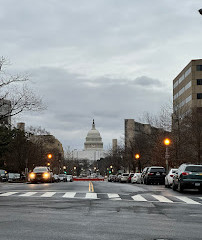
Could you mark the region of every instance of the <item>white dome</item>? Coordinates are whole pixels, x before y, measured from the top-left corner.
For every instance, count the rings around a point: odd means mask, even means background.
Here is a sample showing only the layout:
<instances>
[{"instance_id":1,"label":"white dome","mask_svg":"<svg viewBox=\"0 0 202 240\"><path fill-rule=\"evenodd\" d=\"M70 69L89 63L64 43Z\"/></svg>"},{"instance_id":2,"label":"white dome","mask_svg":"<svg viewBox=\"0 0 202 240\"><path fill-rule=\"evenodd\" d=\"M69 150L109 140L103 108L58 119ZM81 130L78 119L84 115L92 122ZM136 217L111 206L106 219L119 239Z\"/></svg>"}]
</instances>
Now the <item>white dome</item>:
<instances>
[{"instance_id":1,"label":"white dome","mask_svg":"<svg viewBox=\"0 0 202 240\"><path fill-rule=\"evenodd\" d=\"M98 130L95 129L95 124L93 119L92 129L88 132L86 139L86 142L84 144L84 148L87 150L98 150L103 149L103 144L102 139Z\"/></svg>"}]
</instances>

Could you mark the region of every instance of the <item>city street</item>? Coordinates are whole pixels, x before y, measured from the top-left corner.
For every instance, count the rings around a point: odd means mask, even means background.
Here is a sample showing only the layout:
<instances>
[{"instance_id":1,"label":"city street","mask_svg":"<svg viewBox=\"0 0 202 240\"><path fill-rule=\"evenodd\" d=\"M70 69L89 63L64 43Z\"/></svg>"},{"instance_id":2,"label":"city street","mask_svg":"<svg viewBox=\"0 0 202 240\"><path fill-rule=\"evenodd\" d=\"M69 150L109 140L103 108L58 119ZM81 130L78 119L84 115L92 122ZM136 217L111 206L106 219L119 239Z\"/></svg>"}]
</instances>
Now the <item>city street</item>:
<instances>
[{"instance_id":1,"label":"city street","mask_svg":"<svg viewBox=\"0 0 202 240\"><path fill-rule=\"evenodd\" d=\"M44 184L6 183L0 183L0 209L1 213L0 218L1 240L36 239L106 239L114 239L118 240L125 239L143 239L147 240L158 239L201 239L202 233L202 195L196 191L190 191L182 193L175 192L171 189L167 189L162 185L145 185L103 182L60 182L62 183Z\"/></svg>"}]
</instances>

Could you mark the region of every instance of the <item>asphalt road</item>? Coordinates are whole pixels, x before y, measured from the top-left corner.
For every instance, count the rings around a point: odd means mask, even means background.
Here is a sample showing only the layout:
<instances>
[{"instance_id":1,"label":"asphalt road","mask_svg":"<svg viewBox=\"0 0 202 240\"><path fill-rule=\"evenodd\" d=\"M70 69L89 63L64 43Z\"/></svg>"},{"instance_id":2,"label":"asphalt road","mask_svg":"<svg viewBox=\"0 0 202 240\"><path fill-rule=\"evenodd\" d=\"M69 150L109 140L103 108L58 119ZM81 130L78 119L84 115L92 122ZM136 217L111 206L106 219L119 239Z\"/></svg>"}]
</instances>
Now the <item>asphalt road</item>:
<instances>
[{"instance_id":1,"label":"asphalt road","mask_svg":"<svg viewBox=\"0 0 202 240\"><path fill-rule=\"evenodd\" d=\"M184 193L179 193L160 185L143 185L118 183L98 182L93 182L93 186L87 182L40 184L6 183L0 183L0 240L12 240L25 239L34 240L38 239L45 240L59 239L76 240L80 239L84 240L91 239L102 240L106 239L111 240L133 239L137 240L168 239L178 239L197 240L202 239L202 195L196 191L188 191Z\"/></svg>"}]
</instances>

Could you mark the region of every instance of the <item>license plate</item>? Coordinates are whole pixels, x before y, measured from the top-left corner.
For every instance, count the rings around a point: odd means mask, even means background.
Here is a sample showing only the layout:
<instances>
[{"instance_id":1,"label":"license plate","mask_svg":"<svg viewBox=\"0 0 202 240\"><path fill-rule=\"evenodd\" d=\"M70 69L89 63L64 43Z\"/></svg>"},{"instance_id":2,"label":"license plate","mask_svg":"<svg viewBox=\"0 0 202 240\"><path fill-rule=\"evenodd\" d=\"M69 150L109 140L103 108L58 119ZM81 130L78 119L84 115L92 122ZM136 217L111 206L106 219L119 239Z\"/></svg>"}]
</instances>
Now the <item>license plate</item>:
<instances>
[{"instance_id":1,"label":"license plate","mask_svg":"<svg viewBox=\"0 0 202 240\"><path fill-rule=\"evenodd\" d=\"M156 173L157 176L161 175L159 174L161 173Z\"/></svg>"},{"instance_id":2,"label":"license plate","mask_svg":"<svg viewBox=\"0 0 202 240\"><path fill-rule=\"evenodd\" d=\"M200 186L200 183L195 183L195 186Z\"/></svg>"}]
</instances>

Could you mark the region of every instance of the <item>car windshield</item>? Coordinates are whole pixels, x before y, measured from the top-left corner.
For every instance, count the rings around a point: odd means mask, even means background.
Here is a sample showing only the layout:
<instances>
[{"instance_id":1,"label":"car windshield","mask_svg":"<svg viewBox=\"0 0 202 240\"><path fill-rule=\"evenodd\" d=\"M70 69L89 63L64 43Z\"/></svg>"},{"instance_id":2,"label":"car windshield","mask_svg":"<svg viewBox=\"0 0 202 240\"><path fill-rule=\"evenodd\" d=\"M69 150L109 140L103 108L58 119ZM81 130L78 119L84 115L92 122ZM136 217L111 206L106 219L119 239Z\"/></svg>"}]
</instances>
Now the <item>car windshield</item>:
<instances>
[{"instance_id":1,"label":"car windshield","mask_svg":"<svg viewBox=\"0 0 202 240\"><path fill-rule=\"evenodd\" d=\"M33 172L35 173L46 172L49 170L45 167L37 167L35 168L34 168Z\"/></svg>"},{"instance_id":2,"label":"car windshield","mask_svg":"<svg viewBox=\"0 0 202 240\"><path fill-rule=\"evenodd\" d=\"M67 175L64 174L59 174L59 177L63 177Z\"/></svg>"},{"instance_id":3,"label":"car windshield","mask_svg":"<svg viewBox=\"0 0 202 240\"><path fill-rule=\"evenodd\" d=\"M154 173L159 172L165 172L165 169L163 168L152 168L151 167L150 172Z\"/></svg>"},{"instance_id":4,"label":"car windshield","mask_svg":"<svg viewBox=\"0 0 202 240\"><path fill-rule=\"evenodd\" d=\"M187 171L194 172L202 172L202 166L188 166L188 168L187 166L185 170Z\"/></svg>"},{"instance_id":5,"label":"car windshield","mask_svg":"<svg viewBox=\"0 0 202 240\"><path fill-rule=\"evenodd\" d=\"M126 173L124 174L122 175L124 176L128 176L130 175Z\"/></svg>"}]
</instances>

